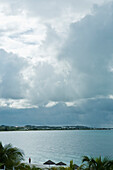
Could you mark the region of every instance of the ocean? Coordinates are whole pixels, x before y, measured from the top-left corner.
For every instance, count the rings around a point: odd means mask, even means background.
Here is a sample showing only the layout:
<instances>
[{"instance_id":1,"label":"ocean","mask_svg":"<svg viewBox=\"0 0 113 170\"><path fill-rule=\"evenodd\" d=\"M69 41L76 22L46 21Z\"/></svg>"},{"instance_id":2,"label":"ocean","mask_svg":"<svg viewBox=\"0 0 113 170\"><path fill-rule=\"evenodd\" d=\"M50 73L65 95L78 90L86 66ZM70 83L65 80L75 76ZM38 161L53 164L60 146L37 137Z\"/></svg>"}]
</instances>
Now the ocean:
<instances>
[{"instance_id":1,"label":"ocean","mask_svg":"<svg viewBox=\"0 0 113 170\"><path fill-rule=\"evenodd\" d=\"M60 161L62 161L69 165L70 160L73 160L73 162L79 165L81 164L81 160L84 155L89 156L97 157L101 155L102 157L106 156L110 158L111 159L113 159L113 130L66 130L62 131L20 131L4 132L0 132L0 140L3 144L3 145L11 143L14 146L19 148L23 150L25 154L25 162L28 162L29 156L31 159L32 163L34 163L41 164L50 159L56 163Z\"/></svg>"}]
</instances>

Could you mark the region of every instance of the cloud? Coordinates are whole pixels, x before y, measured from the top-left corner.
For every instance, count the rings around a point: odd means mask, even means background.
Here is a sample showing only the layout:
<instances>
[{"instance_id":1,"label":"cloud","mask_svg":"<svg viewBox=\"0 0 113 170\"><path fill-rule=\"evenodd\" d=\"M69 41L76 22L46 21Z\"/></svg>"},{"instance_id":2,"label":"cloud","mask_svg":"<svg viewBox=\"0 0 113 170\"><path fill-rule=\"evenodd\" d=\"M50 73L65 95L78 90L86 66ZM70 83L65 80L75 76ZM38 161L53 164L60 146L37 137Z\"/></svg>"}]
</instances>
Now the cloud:
<instances>
[{"instance_id":1,"label":"cloud","mask_svg":"<svg viewBox=\"0 0 113 170\"><path fill-rule=\"evenodd\" d=\"M24 83L21 74L21 72L26 65L26 64L23 59L19 58L15 55L11 53L8 53L1 49L0 50L0 97L3 98L20 99L24 97L23 88L24 90Z\"/></svg>"},{"instance_id":2,"label":"cloud","mask_svg":"<svg viewBox=\"0 0 113 170\"><path fill-rule=\"evenodd\" d=\"M0 107L0 124L17 125L33 124L38 125L84 125L92 127L112 127L113 121L112 111L113 109L113 104L112 106L113 100L111 99L105 98L101 99L99 98L97 99L92 99L82 101L80 105L74 106L68 106L67 107L65 103L59 103L51 107L45 107L31 108L21 109L23 108L18 109L5 107Z\"/></svg>"},{"instance_id":3,"label":"cloud","mask_svg":"<svg viewBox=\"0 0 113 170\"><path fill-rule=\"evenodd\" d=\"M0 11L0 16L1 22L0 27L1 25L0 34L0 47L5 50L5 51L14 53L22 57L26 57L29 56L33 57L33 51L36 51L39 47L46 36L46 27L42 24L39 21L39 17L36 18L32 17L28 17L26 13L26 12L19 11L21 12L19 14L15 15L12 14L8 15L4 12Z\"/></svg>"},{"instance_id":4,"label":"cloud","mask_svg":"<svg viewBox=\"0 0 113 170\"><path fill-rule=\"evenodd\" d=\"M113 3L103 0L99 1L87 0L83 1L67 0L58 1L54 0L43 1L16 0L18 1L10 0L0 0L0 18L1 20L0 39L0 103L1 110L0 114L3 115L6 108L6 115L10 112L10 116L21 119L22 114L25 116L28 114L28 118L26 122L30 122L30 118L34 124L38 118L44 124L69 124L79 124L104 125L112 124L112 115L113 75L113 50L112 46L113 42L113 24L112 20L113 16ZM33 113L34 119L31 118ZM19 113L19 108L22 113ZM99 117L98 122L96 117ZM97 4L93 6L94 2ZM25 119L24 117L23 124Z\"/></svg>"},{"instance_id":5,"label":"cloud","mask_svg":"<svg viewBox=\"0 0 113 170\"><path fill-rule=\"evenodd\" d=\"M93 99L85 100L81 102L80 106L77 107L79 111L79 119L82 124L86 124L90 126L92 125L94 127L98 126L99 127L112 127L113 119L113 113L112 115L113 108L112 106L113 100L107 97L106 98L102 97L104 98L97 98Z\"/></svg>"},{"instance_id":6,"label":"cloud","mask_svg":"<svg viewBox=\"0 0 113 170\"><path fill-rule=\"evenodd\" d=\"M113 33L112 29L113 25L112 21L113 13L113 5L111 2L110 4L104 5L94 10L92 14L87 16L79 22L71 24L70 30L70 34L64 46L59 55L59 60L64 60L68 61L71 66L72 71L71 76L71 80L69 80L73 85L75 89L75 99L78 97L82 98L93 97L97 95L107 95L112 94L112 89L113 91L112 84L113 84L112 77L113 76L110 69L110 64L112 68L112 66L113 48L112 50L113 37Z\"/></svg>"},{"instance_id":7,"label":"cloud","mask_svg":"<svg viewBox=\"0 0 113 170\"><path fill-rule=\"evenodd\" d=\"M21 77L18 81L16 77L15 86L23 81L23 88L25 92L24 97L30 99L32 103L37 104L35 103L47 104L47 102L52 101L59 102L57 101L72 102L79 98L95 97L97 95L108 95L112 93L112 72L109 71L112 67L112 28L112 3L100 7L96 6L91 15L86 16L86 17L79 21L71 24L70 28L70 32L66 41L62 40L64 39L58 35L54 28L46 24L46 37L42 44L41 43L37 49L35 49L35 44L31 45L29 39L31 40L37 25L38 20L34 16L34 25L32 19L27 21L27 16L22 17L20 12L20 16L16 15L9 17L8 23L4 23L4 27L8 28L3 34L2 49L4 44L4 48L8 49L7 48L7 44L8 44L10 50L15 53L19 56L20 53L23 54L24 59L24 63L26 63L26 67L22 68L20 66L13 68L16 70L17 68L21 70ZM14 51L10 49L9 43L5 43L5 39L4 35L8 41L7 37L12 41L11 45L14 49L13 43L13 39L16 47ZM16 27L9 29L11 27L6 24L16 22L18 17L23 19L18 21ZM28 54L24 54L26 49L30 49L30 57L24 57ZM14 78L13 74L17 74L12 71L13 67L11 69L11 74L10 78ZM16 44L16 40L21 43L21 47ZM31 24L32 28L30 30L29 24L27 24L32 20ZM28 47L32 45L34 52ZM34 8L36 4L34 2L31 7ZM15 50L21 51L18 54ZM9 77L6 75L6 82ZM32 43L36 43L35 38ZM18 57L18 61L23 60ZM18 26L21 22L22 27ZM64 5L67 6L68 2ZM72 8L72 3L70 3L70 4ZM33 55L35 52L35 58ZM14 28L18 27L18 29ZM25 83L27 86L25 87ZM5 36L6 31L7 33ZM23 50L20 49L23 48Z\"/></svg>"},{"instance_id":8,"label":"cloud","mask_svg":"<svg viewBox=\"0 0 113 170\"><path fill-rule=\"evenodd\" d=\"M24 99L3 99L5 98L2 99L1 97L0 102L0 107L6 108L7 110L7 108L22 109L35 108L39 108L37 106L33 105L30 104L32 103L28 103L30 102Z\"/></svg>"}]
</instances>

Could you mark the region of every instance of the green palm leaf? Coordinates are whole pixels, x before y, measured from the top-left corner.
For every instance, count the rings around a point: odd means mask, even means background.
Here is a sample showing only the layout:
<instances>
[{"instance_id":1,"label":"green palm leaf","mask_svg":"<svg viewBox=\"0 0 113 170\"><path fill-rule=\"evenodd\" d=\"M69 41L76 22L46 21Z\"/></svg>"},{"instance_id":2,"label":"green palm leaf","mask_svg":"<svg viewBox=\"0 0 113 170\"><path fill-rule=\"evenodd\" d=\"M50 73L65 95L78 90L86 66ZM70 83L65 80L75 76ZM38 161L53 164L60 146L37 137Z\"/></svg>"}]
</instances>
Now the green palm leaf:
<instances>
[{"instance_id":1,"label":"green palm leaf","mask_svg":"<svg viewBox=\"0 0 113 170\"><path fill-rule=\"evenodd\" d=\"M19 165L22 160L24 160L23 155L24 157L24 155L23 151L15 147L11 147L13 146L10 144L5 145L4 147L0 141L0 162L6 166L7 168L11 168L11 167Z\"/></svg>"}]
</instances>

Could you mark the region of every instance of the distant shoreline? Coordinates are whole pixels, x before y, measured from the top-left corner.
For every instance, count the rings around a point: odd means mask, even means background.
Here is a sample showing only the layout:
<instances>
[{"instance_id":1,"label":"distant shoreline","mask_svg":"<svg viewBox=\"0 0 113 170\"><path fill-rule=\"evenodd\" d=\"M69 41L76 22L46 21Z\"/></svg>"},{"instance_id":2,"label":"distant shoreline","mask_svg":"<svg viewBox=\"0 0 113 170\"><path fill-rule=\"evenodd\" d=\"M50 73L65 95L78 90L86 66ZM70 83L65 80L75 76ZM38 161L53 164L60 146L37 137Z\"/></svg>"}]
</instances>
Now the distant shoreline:
<instances>
[{"instance_id":1,"label":"distant shoreline","mask_svg":"<svg viewBox=\"0 0 113 170\"><path fill-rule=\"evenodd\" d=\"M0 127L0 131L44 131L59 130L112 130L113 128L95 128L84 126L36 126L32 125L18 126L13 126L1 125Z\"/></svg>"}]
</instances>

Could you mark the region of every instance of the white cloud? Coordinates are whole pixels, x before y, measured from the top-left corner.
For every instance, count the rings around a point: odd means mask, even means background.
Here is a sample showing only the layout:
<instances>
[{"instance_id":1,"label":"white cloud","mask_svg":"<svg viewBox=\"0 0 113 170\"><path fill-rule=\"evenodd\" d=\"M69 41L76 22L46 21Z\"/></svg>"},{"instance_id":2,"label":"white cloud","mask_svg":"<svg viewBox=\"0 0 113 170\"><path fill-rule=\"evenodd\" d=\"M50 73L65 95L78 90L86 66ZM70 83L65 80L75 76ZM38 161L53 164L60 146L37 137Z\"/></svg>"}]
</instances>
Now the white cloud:
<instances>
[{"instance_id":1,"label":"white cloud","mask_svg":"<svg viewBox=\"0 0 113 170\"><path fill-rule=\"evenodd\" d=\"M46 105L44 106L46 107L49 108L47 107L52 107L56 105L58 102L54 102L52 101L50 102Z\"/></svg>"},{"instance_id":2,"label":"white cloud","mask_svg":"<svg viewBox=\"0 0 113 170\"><path fill-rule=\"evenodd\" d=\"M77 1L73 0L69 1L65 0L65 1L48 0L48 3L46 0L38 1L40 0L35 1L25 0L23 1L19 0L13 1L15 0L4 0L6 1L0 0L0 18L1 22L0 26L1 28L0 33L1 31L0 42L0 47L7 51L8 52L12 52L18 55L25 57L30 56L32 59L35 55L35 58L39 58L43 55L45 56L42 51L46 51L50 50L50 45L47 44L48 42L46 39L47 36L48 38L48 34L54 36L52 30L52 28L58 37L59 35L60 39L59 40L54 38L55 39L49 39L52 40L51 45L54 44L55 46L51 47L56 51L55 45L57 40L57 48L60 46L58 45L63 43L68 34L70 23L80 20L83 17L88 13L90 13L93 2L87 0L81 1L82 0ZM48 24L51 28L49 33L48 29ZM104 2L103 0L98 2L99 4ZM46 41L46 45L44 42ZM52 53L52 51L49 52Z\"/></svg>"},{"instance_id":3,"label":"white cloud","mask_svg":"<svg viewBox=\"0 0 113 170\"><path fill-rule=\"evenodd\" d=\"M41 44L44 39L45 41L46 33L46 27L42 24L40 22L38 16L37 18L29 17L29 19L26 13L22 13L15 15L9 15L9 16L4 13L0 13L0 18L1 22L0 26L1 28L0 33L1 31L0 42L0 47L7 51L8 52L12 52L16 54L24 57L31 56L33 57L33 49L35 52L37 48L38 49Z\"/></svg>"},{"instance_id":4,"label":"white cloud","mask_svg":"<svg viewBox=\"0 0 113 170\"><path fill-rule=\"evenodd\" d=\"M9 106L9 108L20 109L25 109L38 108L38 106L34 105L30 105L32 104L28 102L30 101L23 99L2 99L1 97L0 102L0 107L4 107L8 108Z\"/></svg>"}]
</instances>

